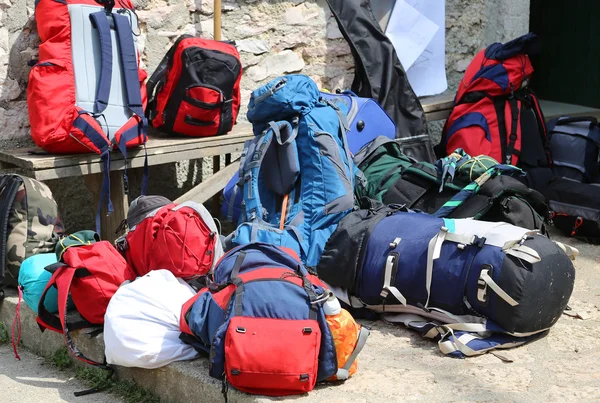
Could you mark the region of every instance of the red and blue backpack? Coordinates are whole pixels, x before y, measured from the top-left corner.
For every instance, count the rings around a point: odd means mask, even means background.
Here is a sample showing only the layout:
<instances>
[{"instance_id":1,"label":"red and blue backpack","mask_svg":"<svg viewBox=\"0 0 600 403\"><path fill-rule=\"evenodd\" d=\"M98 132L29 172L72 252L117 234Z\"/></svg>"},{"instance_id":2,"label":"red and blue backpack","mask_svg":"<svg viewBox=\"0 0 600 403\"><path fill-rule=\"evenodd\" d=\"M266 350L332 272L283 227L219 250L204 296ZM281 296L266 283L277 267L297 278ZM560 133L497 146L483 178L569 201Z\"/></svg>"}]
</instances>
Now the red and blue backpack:
<instances>
[{"instance_id":1,"label":"red and blue backpack","mask_svg":"<svg viewBox=\"0 0 600 403\"><path fill-rule=\"evenodd\" d=\"M209 374L238 389L250 393L277 396L305 393L313 389L316 382L325 380L337 373L337 360L334 340L325 318L322 304L329 294L325 292L325 284L306 270L296 253L291 250L263 243L254 243L235 248L222 258L215 269L214 278L215 282L202 290L182 307L181 323L182 339L191 344L198 350L210 354Z\"/></svg>"},{"instance_id":2,"label":"red and blue backpack","mask_svg":"<svg viewBox=\"0 0 600 403\"><path fill-rule=\"evenodd\" d=\"M528 56L539 52L540 44L539 38L530 33L504 44L494 43L478 53L467 69L459 85L455 99L455 105L444 127L441 142L436 148L437 158L443 158L459 148L471 155L487 155L505 164L515 165L525 169L550 165L545 122L537 97L529 87L529 81L534 70Z\"/></svg>"},{"instance_id":3,"label":"red and blue backpack","mask_svg":"<svg viewBox=\"0 0 600 403\"><path fill-rule=\"evenodd\" d=\"M139 65L139 56L135 39L138 21L131 0L105 0L36 0L37 29L42 42L39 49L39 62L32 67L29 76L27 98L32 137L36 145L54 154L95 153L101 156L103 162L104 180L101 203L106 200L109 214L112 210L109 181L110 154L113 149L118 149L127 167L127 149L145 144L147 137L147 120L143 114L147 100L144 82L148 75ZM145 176L142 190L144 194L147 180ZM124 173L125 185L127 191L127 177Z\"/></svg>"}]
</instances>

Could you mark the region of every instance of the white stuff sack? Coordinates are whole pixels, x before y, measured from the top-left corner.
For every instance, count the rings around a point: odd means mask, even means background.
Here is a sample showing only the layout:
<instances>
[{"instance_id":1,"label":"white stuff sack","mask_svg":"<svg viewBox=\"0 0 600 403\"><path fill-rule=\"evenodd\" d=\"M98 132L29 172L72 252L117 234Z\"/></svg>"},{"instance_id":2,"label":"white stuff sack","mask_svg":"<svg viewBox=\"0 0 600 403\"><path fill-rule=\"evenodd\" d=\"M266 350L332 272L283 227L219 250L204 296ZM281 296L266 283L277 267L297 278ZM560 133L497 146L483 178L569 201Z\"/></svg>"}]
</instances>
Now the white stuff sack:
<instances>
[{"instance_id":1,"label":"white stuff sack","mask_svg":"<svg viewBox=\"0 0 600 403\"><path fill-rule=\"evenodd\" d=\"M119 288L110 301L105 316L104 333L105 353L108 364L151 369L162 367L172 362L198 358L198 353L189 345L180 340L180 317L182 305L195 295L195 291L182 280L176 278L169 270L155 270Z\"/></svg>"}]
</instances>

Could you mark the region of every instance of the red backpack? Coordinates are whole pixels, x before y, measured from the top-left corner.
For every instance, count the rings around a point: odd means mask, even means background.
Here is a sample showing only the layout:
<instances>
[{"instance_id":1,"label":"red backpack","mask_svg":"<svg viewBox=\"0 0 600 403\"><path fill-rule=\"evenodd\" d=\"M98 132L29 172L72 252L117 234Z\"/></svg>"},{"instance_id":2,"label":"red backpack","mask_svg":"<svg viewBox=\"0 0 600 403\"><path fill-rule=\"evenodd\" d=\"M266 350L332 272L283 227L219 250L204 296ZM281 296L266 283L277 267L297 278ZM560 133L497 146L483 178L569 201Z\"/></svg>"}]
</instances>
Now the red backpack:
<instances>
[{"instance_id":1,"label":"red backpack","mask_svg":"<svg viewBox=\"0 0 600 403\"><path fill-rule=\"evenodd\" d=\"M440 159L461 148L470 155L487 155L502 163L516 165L525 168L548 166L550 159L547 146L545 121L536 96L528 86L533 70L528 54L539 52L539 39L531 33L504 44L496 43L479 52L467 69L458 89L455 99L455 105L444 127L441 142L435 149Z\"/></svg>"},{"instance_id":2,"label":"red backpack","mask_svg":"<svg viewBox=\"0 0 600 403\"><path fill-rule=\"evenodd\" d=\"M168 133L191 136L212 136L224 134L231 130L236 121L240 104L240 85L242 74L242 66L239 53L233 44L194 37L184 34L176 41L148 81L147 88L149 99L147 114L150 121L155 128Z\"/></svg>"},{"instance_id":3,"label":"red backpack","mask_svg":"<svg viewBox=\"0 0 600 403\"><path fill-rule=\"evenodd\" d=\"M72 246L63 251L61 262L47 267L53 274L40 299L37 322L42 330L49 329L64 335L66 344L73 355L82 361L92 365L105 368L105 365L92 360L86 357L76 348L69 332L79 329L99 326L104 324L104 316L110 300L122 283L134 280L136 276L116 249L108 241L88 241L82 245ZM51 313L47 310L44 304L46 294L53 285L58 291L58 316ZM67 323L67 304L69 296L83 319L72 323Z\"/></svg>"},{"instance_id":4,"label":"red backpack","mask_svg":"<svg viewBox=\"0 0 600 403\"><path fill-rule=\"evenodd\" d=\"M214 264L223 254L223 250L218 229L211 215L202 204L191 202L186 202L179 205L170 202L166 199L159 196L143 196L133 201L128 216L129 232L117 241L117 246L137 275L142 276L153 270L165 269L171 271L178 278L191 279L212 273Z\"/></svg>"},{"instance_id":5,"label":"red backpack","mask_svg":"<svg viewBox=\"0 0 600 403\"><path fill-rule=\"evenodd\" d=\"M118 7L114 8L114 0L37 0L36 4L37 28L41 41L39 53L39 62L30 70L27 94L27 99L32 138L37 145L49 152L58 154L81 153L97 153L102 157L105 174L102 196L109 196L108 175L110 164L110 152L117 148L127 163L126 149L144 144L146 140L147 121L144 115L146 96L144 82L148 74L139 67L139 56L134 39L137 23L131 0L117 0ZM109 214L113 208L109 200L107 204Z\"/></svg>"}]
</instances>

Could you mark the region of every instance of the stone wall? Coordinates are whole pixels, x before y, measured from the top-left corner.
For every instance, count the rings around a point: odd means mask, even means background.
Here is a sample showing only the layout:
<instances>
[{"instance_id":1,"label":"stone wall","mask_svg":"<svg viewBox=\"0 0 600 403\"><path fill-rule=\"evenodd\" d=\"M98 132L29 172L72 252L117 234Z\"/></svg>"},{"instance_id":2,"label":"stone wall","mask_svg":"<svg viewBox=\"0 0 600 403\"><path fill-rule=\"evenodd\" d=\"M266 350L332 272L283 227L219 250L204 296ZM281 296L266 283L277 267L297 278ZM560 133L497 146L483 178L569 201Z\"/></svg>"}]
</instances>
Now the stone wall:
<instances>
[{"instance_id":1,"label":"stone wall","mask_svg":"<svg viewBox=\"0 0 600 403\"><path fill-rule=\"evenodd\" d=\"M349 88L353 77L353 61L348 48L324 0L223 0L222 30L224 39L236 40L245 69L242 83L243 107L240 118L244 118L244 111L250 92L258 86L282 74L299 72L311 76L323 89ZM28 62L37 58L38 39L34 17L34 0L0 0L0 128L0 147L4 149L30 146L26 101L26 89L29 70ZM509 0L486 1L482 0L446 0L447 70L450 89L455 89L468 63L477 51L491 42L507 40L528 30L529 1ZM152 72L172 43L180 34L187 33L209 38L213 37L213 0L134 0L140 20L142 34L138 39L145 67ZM210 161L180 162L171 166L151 169L151 192L176 197L202 180L210 170ZM92 205L91 196L81 192L85 189L82 179L50 181L69 231L93 226L93 212L79 207ZM439 131L439 124L430 126L433 132Z\"/></svg>"}]
</instances>

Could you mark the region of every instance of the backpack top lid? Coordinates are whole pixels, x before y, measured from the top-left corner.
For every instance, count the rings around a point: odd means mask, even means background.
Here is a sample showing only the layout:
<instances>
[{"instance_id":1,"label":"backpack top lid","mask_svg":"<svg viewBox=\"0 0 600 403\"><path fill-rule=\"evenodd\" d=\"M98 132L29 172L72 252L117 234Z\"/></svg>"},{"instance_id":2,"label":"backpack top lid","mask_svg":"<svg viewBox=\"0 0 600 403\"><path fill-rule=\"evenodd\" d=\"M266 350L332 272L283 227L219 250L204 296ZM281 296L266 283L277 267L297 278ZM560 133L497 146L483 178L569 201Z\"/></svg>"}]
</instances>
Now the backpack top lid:
<instances>
[{"instance_id":1,"label":"backpack top lid","mask_svg":"<svg viewBox=\"0 0 600 403\"><path fill-rule=\"evenodd\" d=\"M478 53L468 67L456 93L455 103L458 103L468 92L485 92L492 96L507 95L527 85L529 78L534 71L528 56L538 54L541 47L539 38L534 33L529 33L503 44L499 43L494 43Z\"/></svg>"},{"instance_id":2,"label":"backpack top lid","mask_svg":"<svg viewBox=\"0 0 600 403\"><path fill-rule=\"evenodd\" d=\"M149 213L162 207L172 203L170 200L162 196L146 196L142 195L132 201L130 205L126 220L128 228L131 229L140 223Z\"/></svg>"},{"instance_id":3,"label":"backpack top lid","mask_svg":"<svg viewBox=\"0 0 600 403\"><path fill-rule=\"evenodd\" d=\"M246 256L243 262L243 272L247 272L266 267L284 268L297 268L306 275L307 273L297 253L291 249L260 242L256 242L236 247L231 250L218 261L215 266L214 277L215 284L226 284L231 280L232 274L235 269L237 257L240 252L244 251Z\"/></svg>"},{"instance_id":4,"label":"backpack top lid","mask_svg":"<svg viewBox=\"0 0 600 403\"><path fill-rule=\"evenodd\" d=\"M69 235L66 237L62 238L56 246L55 250L58 261L63 261L62 259L64 254L69 248L82 246L89 245L100 241L100 236L96 232L89 230L83 230Z\"/></svg>"},{"instance_id":5,"label":"backpack top lid","mask_svg":"<svg viewBox=\"0 0 600 403\"><path fill-rule=\"evenodd\" d=\"M309 113L319 101L320 97L320 92L315 82L307 76L303 75L288 75L273 80L266 85L260 87L252 93L249 103L247 115L248 120L252 123L256 134L260 134L266 128L264 124L274 120L290 119L299 115L305 115Z\"/></svg>"}]
</instances>

